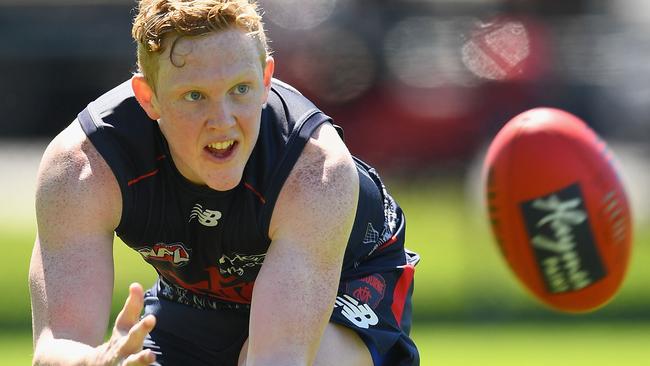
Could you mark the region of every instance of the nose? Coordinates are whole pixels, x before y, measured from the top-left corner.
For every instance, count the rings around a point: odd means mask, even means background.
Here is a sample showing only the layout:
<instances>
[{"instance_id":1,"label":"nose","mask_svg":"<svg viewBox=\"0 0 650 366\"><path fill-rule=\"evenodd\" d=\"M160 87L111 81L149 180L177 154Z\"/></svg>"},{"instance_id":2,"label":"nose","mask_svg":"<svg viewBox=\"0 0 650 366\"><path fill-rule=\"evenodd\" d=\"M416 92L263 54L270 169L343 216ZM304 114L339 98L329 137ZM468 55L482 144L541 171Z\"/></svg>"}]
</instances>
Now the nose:
<instances>
[{"instance_id":1,"label":"nose","mask_svg":"<svg viewBox=\"0 0 650 366\"><path fill-rule=\"evenodd\" d=\"M224 103L214 103L207 116L206 123L206 127L219 130L228 129L235 125L236 119L232 113L230 108Z\"/></svg>"}]
</instances>

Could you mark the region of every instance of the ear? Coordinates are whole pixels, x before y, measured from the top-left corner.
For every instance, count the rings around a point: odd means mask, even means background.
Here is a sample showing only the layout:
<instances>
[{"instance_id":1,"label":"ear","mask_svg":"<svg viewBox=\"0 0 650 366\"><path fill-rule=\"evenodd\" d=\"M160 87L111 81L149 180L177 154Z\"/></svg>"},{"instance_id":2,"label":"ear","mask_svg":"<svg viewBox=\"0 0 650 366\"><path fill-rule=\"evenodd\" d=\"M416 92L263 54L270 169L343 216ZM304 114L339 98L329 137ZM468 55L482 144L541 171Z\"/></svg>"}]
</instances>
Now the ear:
<instances>
[{"instance_id":1,"label":"ear","mask_svg":"<svg viewBox=\"0 0 650 366\"><path fill-rule=\"evenodd\" d=\"M264 75L263 76L264 88L265 86L264 102L266 102L271 86L274 70L274 61L273 57L269 56L266 59L266 65L263 71Z\"/></svg>"},{"instance_id":2,"label":"ear","mask_svg":"<svg viewBox=\"0 0 650 366\"><path fill-rule=\"evenodd\" d=\"M145 77L141 73L133 76L131 80L132 88L134 92L136 99L140 105L144 110L151 120L157 120L161 117L157 107L157 103L156 96L152 89L149 85Z\"/></svg>"}]
</instances>

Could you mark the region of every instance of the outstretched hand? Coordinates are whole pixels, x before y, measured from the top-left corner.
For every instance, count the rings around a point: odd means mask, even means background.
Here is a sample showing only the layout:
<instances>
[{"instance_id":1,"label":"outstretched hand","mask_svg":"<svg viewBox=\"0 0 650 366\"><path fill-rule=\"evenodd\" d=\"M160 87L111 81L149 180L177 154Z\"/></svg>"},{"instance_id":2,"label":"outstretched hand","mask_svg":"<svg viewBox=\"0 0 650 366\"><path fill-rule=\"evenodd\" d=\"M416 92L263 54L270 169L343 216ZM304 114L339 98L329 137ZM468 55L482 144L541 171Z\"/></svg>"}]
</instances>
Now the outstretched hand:
<instances>
[{"instance_id":1,"label":"outstretched hand","mask_svg":"<svg viewBox=\"0 0 650 366\"><path fill-rule=\"evenodd\" d=\"M96 364L105 365L134 366L149 365L154 362L156 358L154 353L150 350L143 350L143 346L144 340L148 333L153 330L156 322L154 315L148 315L140 320L140 315L144 306L143 289L141 285L137 283L132 283L129 288L129 295L122 309L116 319L112 334L110 340L101 347L100 358Z\"/></svg>"}]
</instances>

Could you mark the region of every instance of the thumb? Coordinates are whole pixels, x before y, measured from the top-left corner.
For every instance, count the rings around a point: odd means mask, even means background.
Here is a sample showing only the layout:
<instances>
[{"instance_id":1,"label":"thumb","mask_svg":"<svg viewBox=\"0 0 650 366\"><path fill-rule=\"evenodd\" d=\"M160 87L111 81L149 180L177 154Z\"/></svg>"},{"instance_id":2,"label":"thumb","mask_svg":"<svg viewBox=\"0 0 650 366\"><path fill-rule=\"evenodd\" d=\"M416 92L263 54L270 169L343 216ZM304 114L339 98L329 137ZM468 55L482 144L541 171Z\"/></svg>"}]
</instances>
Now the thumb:
<instances>
[{"instance_id":1,"label":"thumb","mask_svg":"<svg viewBox=\"0 0 650 366\"><path fill-rule=\"evenodd\" d=\"M127 333L139 320L144 304L144 292L142 286L138 283L132 283L129 288L129 294L122 309L118 315L115 322L115 328L121 333Z\"/></svg>"}]
</instances>

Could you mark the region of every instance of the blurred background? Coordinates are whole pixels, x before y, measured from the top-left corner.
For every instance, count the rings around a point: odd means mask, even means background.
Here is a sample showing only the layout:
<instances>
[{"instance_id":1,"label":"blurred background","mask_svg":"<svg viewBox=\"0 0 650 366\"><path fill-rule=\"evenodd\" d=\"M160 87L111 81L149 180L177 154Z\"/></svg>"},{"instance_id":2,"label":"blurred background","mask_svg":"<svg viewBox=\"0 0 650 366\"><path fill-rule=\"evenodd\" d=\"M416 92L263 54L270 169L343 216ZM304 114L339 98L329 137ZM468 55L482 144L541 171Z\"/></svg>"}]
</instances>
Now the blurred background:
<instances>
[{"instance_id":1,"label":"blurred background","mask_svg":"<svg viewBox=\"0 0 650 366\"><path fill-rule=\"evenodd\" d=\"M650 189L650 2L643 0L260 0L276 63L276 76L300 89L346 130L346 140L353 153L378 168L391 191L406 211L409 225L408 245L422 255L416 278L414 337L422 349L423 365L482 365L603 364L650 365L650 268ZM559 314L535 302L508 271L489 233L481 199L480 166L488 143L504 123L522 111L539 106L561 107L581 117L607 141L618 158L623 180L629 193L635 220L634 250L628 276L617 297L603 309L582 316ZM30 318L27 270L35 233L33 197L38 161L49 140L73 120L85 105L135 72L135 46L130 36L134 0L0 0L0 199L0 246L7 255L0 271L0 348L8 351L4 365L28 364L31 350ZM155 274L137 257L116 240L116 281L114 309L121 307L129 283L137 280L149 287Z\"/></svg>"}]
</instances>

